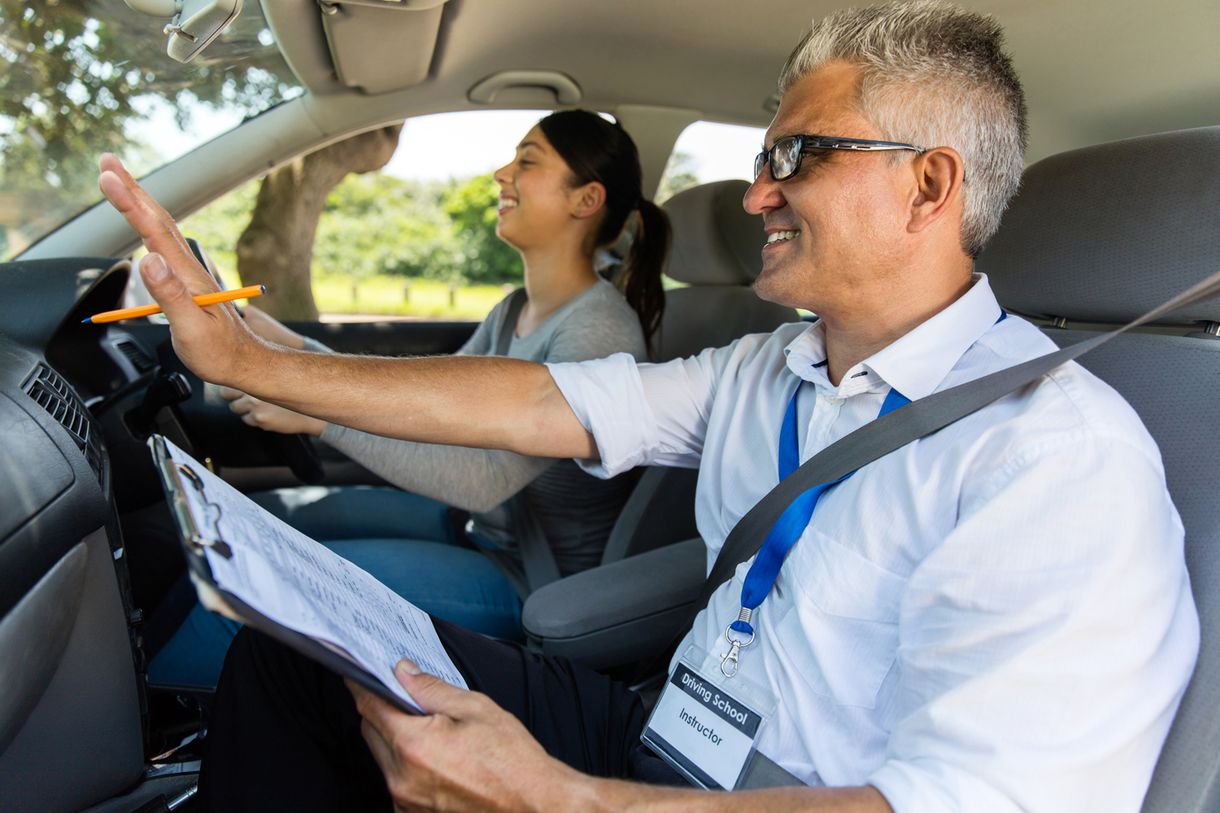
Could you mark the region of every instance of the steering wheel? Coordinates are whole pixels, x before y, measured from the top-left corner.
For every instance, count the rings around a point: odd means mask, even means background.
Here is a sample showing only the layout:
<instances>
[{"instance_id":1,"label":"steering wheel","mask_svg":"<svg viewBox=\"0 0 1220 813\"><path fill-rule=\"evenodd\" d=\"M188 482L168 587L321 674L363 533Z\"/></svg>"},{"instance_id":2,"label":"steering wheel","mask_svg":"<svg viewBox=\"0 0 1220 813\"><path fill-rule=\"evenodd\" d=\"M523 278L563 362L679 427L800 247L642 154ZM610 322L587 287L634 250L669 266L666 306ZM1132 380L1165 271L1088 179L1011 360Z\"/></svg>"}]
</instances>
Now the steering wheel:
<instances>
[{"instance_id":1,"label":"steering wheel","mask_svg":"<svg viewBox=\"0 0 1220 813\"><path fill-rule=\"evenodd\" d=\"M156 349L161 375L179 373L191 384L191 395L174 408L193 444L206 451L221 465L238 467L262 466L274 463L286 465L301 482L308 484L320 483L324 475L321 458L308 435L275 433L249 426L230 410L227 402L210 386L194 375L176 355L168 339Z\"/></svg>"},{"instance_id":2,"label":"steering wheel","mask_svg":"<svg viewBox=\"0 0 1220 813\"><path fill-rule=\"evenodd\" d=\"M194 444L210 452L218 464L234 466L255 466L279 463L287 466L300 481L307 484L320 483L324 475L321 459L309 436L301 434L289 435L265 431L245 424L228 408L228 404L207 384L192 373L177 356L168 339L156 349L161 375L179 373L190 383L191 395L175 408ZM189 237L185 240L197 260L216 280L221 289L227 288L217 268L197 240Z\"/></svg>"}]
</instances>

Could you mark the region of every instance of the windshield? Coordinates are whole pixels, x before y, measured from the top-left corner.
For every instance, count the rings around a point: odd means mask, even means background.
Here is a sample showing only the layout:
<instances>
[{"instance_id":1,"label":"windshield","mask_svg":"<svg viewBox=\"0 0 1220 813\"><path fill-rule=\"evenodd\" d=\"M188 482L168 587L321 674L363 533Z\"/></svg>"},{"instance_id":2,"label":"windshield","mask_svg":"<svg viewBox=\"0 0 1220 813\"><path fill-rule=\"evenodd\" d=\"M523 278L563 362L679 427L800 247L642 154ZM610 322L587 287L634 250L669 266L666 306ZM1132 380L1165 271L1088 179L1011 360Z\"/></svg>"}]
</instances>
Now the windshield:
<instances>
[{"instance_id":1,"label":"windshield","mask_svg":"<svg viewBox=\"0 0 1220 813\"><path fill-rule=\"evenodd\" d=\"M101 198L96 183L96 157L105 150L119 154L137 176L144 175L268 108L301 92L277 48L257 2L247 0L239 20L190 64L176 63L165 54L164 21L133 12L118 0L64 0L32 4L0 0L0 260L8 260Z\"/></svg>"}]
</instances>

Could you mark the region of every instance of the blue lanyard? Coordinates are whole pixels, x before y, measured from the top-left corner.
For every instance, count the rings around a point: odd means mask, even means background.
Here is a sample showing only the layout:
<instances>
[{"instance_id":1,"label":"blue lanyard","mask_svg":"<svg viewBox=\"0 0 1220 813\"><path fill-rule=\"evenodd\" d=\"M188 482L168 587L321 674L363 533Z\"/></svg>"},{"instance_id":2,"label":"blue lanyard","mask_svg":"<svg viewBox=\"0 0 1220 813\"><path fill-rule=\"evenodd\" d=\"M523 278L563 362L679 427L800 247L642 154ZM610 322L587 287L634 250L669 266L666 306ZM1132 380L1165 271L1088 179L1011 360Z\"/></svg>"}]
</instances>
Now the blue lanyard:
<instances>
[{"instance_id":1,"label":"blue lanyard","mask_svg":"<svg viewBox=\"0 0 1220 813\"><path fill-rule=\"evenodd\" d=\"M721 668L727 678L736 674L740 648L754 641L755 632L750 622L753 612L765 599L773 587L786 557L808 525L820 497L833 486L853 475L853 471L836 480L815 486L797 497L776 522L767 536L745 578L741 595L741 611L725 632L731 648L722 661ZM797 399L799 386L789 402L782 426L778 446L778 473L781 481L800 466L797 419ZM884 400L878 418L911 402L907 398L892 388ZM730 631L735 631L749 638L735 638Z\"/></svg>"},{"instance_id":2,"label":"blue lanyard","mask_svg":"<svg viewBox=\"0 0 1220 813\"><path fill-rule=\"evenodd\" d=\"M724 631L731 648L721 661L721 671L728 678L736 674L740 650L754 641L755 631L751 623L753 613L773 588L786 557L808 525L819 499L827 490L852 476L853 470L837 480L817 485L803 493L791 503L769 532L743 582L740 615ZM800 466L797 430L797 401L798 385L789 402L781 429L778 450L778 473L781 481ZM911 402L895 389L891 389L881 407L878 418ZM1007 313L1002 308L995 325L1007 318ZM732 632L748 637L733 637Z\"/></svg>"}]
</instances>

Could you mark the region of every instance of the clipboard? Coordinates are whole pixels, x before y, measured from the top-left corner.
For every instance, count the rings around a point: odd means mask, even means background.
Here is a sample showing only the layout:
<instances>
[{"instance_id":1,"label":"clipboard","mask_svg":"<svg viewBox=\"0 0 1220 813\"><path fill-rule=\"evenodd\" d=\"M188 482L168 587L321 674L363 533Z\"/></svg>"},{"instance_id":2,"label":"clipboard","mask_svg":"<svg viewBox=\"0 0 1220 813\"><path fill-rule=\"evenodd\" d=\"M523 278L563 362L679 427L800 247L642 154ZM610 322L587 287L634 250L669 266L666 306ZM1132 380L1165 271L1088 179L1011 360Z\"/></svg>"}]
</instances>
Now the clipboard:
<instances>
[{"instance_id":1,"label":"clipboard","mask_svg":"<svg viewBox=\"0 0 1220 813\"><path fill-rule=\"evenodd\" d=\"M147 440L186 558L188 572L202 606L261 632L372 692L401 711L417 715L424 713L392 692L377 678L340 651L313 638L283 625L252 608L240 598L217 584L206 556L208 548L224 558L232 558L232 548L222 537L219 530L220 506L206 499L203 482L189 465L176 463L170 454L163 436L155 433ZM209 517L196 518L185 495L188 487L204 495Z\"/></svg>"}]
</instances>

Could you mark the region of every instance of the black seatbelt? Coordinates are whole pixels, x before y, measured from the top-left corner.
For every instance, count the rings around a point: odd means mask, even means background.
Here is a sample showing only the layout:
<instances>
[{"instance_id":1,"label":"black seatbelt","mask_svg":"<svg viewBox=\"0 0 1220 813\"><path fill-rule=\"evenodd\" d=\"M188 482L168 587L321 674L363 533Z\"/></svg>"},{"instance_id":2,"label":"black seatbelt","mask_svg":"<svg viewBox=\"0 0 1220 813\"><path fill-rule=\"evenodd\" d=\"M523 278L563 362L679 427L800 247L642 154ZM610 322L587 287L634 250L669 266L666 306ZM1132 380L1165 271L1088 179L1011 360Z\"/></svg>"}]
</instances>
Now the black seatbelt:
<instances>
[{"instance_id":1,"label":"black seatbelt","mask_svg":"<svg viewBox=\"0 0 1220 813\"><path fill-rule=\"evenodd\" d=\"M504 553L494 551L488 552L493 561L506 573L522 601L535 590L560 578L560 572L552 550L535 512L531 510L527 494L524 489L506 502L521 561L520 566ZM527 300L525 288L520 288L510 294L496 338L493 353L498 356L507 356L520 314Z\"/></svg>"}]
</instances>

